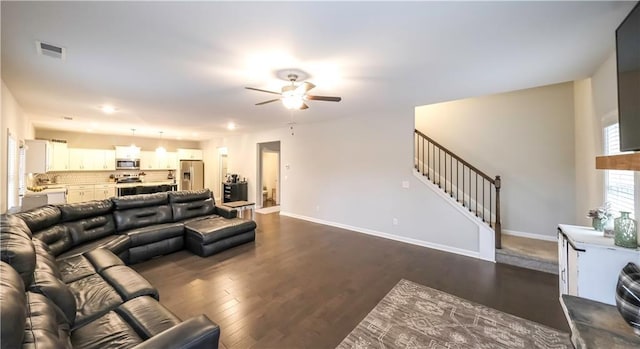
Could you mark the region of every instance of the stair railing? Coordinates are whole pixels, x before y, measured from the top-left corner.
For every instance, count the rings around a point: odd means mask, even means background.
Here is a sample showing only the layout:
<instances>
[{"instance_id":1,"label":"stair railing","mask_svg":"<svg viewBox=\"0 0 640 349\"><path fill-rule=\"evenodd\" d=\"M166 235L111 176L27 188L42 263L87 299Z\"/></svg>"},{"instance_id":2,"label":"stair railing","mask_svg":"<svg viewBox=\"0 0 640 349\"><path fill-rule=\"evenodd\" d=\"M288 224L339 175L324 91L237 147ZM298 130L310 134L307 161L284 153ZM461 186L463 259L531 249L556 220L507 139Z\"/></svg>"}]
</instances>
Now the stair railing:
<instances>
[{"instance_id":1,"label":"stair railing","mask_svg":"<svg viewBox=\"0 0 640 349\"><path fill-rule=\"evenodd\" d=\"M452 198L494 229L495 235L495 247L501 249L501 229L500 198L501 180L500 176L492 178L418 130L414 130L414 157L416 170L433 183L437 185Z\"/></svg>"}]
</instances>

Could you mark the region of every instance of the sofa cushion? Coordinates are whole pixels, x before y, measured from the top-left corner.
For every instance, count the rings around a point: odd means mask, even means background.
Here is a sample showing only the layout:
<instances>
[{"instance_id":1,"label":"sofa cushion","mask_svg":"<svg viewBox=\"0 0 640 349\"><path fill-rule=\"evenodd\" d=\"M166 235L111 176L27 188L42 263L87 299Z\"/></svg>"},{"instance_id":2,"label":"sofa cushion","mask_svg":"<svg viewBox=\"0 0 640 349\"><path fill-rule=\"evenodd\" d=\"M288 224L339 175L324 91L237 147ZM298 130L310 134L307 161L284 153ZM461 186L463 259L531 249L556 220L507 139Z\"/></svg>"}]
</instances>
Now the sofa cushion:
<instances>
[{"instance_id":1,"label":"sofa cushion","mask_svg":"<svg viewBox=\"0 0 640 349\"><path fill-rule=\"evenodd\" d=\"M70 249L73 245L73 241L70 234L67 226L62 224L57 224L39 231L38 231L33 234L33 237L42 241L46 243L51 251L53 255L58 255Z\"/></svg>"},{"instance_id":2,"label":"sofa cushion","mask_svg":"<svg viewBox=\"0 0 640 349\"><path fill-rule=\"evenodd\" d=\"M22 220L12 215L0 215L0 225L2 228L0 235L0 259L4 262L8 264L16 270L22 278L25 285L31 284L33 273L35 269L36 261L35 251L31 237L28 229Z\"/></svg>"},{"instance_id":3,"label":"sofa cushion","mask_svg":"<svg viewBox=\"0 0 640 349\"><path fill-rule=\"evenodd\" d=\"M26 293L28 311L26 324L24 327L24 336L22 348L53 349L58 349L71 348L70 335L70 324L57 306L51 302L48 298L41 294L30 292Z\"/></svg>"},{"instance_id":4,"label":"sofa cushion","mask_svg":"<svg viewBox=\"0 0 640 349\"><path fill-rule=\"evenodd\" d=\"M183 236L184 232L184 225L181 223L170 223L166 224L159 224L137 229L130 230L125 232L127 236L131 239L131 247L140 246L178 236Z\"/></svg>"},{"instance_id":5,"label":"sofa cushion","mask_svg":"<svg viewBox=\"0 0 640 349\"><path fill-rule=\"evenodd\" d=\"M76 319L73 325L75 329L113 309L123 302L122 298L115 289L98 274L93 274L68 284L69 287L75 298L77 306Z\"/></svg>"},{"instance_id":6,"label":"sofa cushion","mask_svg":"<svg viewBox=\"0 0 640 349\"><path fill-rule=\"evenodd\" d=\"M60 222L61 218L61 212L59 208L55 206L49 205L36 208L23 212L17 213L15 217L21 218L26 224L32 232L36 232L54 225Z\"/></svg>"},{"instance_id":7,"label":"sofa cushion","mask_svg":"<svg viewBox=\"0 0 640 349\"><path fill-rule=\"evenodd\" d=\"M142 342L142 340L133 328L114 311L109 311L98 318L82 327L75 329L71 335L71 341L75 349L92 349L115 348L130 348Z\"/></svg>"},{"instance_id":8,"label":"sofa cushion","mask_svg":"<svg viewBox=\"0 0 640 349\"><path fill-rule=\"evenodd\" d=\"M198 190L192 190L174 191L168 193L169 201L171 204L176 203L182 203L196 201L200 201L208 199L212 197L211 193L209 189L202 189Z\"/></svg>"},{"instance_id":9,"label":"sofa cushion","mask_svg":"<svg viewBox=\"0 0 640 349\"><path fill-rule=\"evenodd\" d=\"M96 273L96 271L92 263L83 255L77 255L57 260L58 267L60 271L61 275L61 280L65 283L70 283Z\"/></svg>"},{"instance_id":10,"label":"sofa cushion","mask_svg":"<svg viewBox=\"0 0 640 349\"><path fill-rule=\"evenodd\" d=\"M114 253L107 249L103 248L98 248L83 254L91 263L97 272L100 273L104 270L113 266L120 266L124 265L123 261L114 254Z\"/></svg>"},{"instance_id":11,"label":"sofa cushion","mask_svg":"<svg viewBox=\"0 0 640 349\"><path fill-rule=\"evenodd\" d=\"M185 240L183 235L178 236L155 242L150 243L143 245L129 248L129 263L137 263L159 256L175 252L183 249Z\"/></svg>"},{"instance_id":12,"label":"sofa cushion","mask_svg":"<svg viewBox=\"0 0 640 349\"><path fill-rule=\"evenodd\" d=\"M115 226L112 215L104 215L81 219L71 222L64 223L64 225L68 227L74 246L75 246L101 238L107 236L115 234Z\"/></svg>"},{"instance_id":13,"label":"sofa cushion","mask_svg":"<svg viewBox=\"0 0 640 349\"><path fill-rule=\"evenodd\" d=\"M137 297L147 295L159 300L158 292L144 277L132 269L126 266L113 266L102 271L100 275L117 291L123 300L129 300Z\"/></svg>"},{"instance_id":14,"label":"sofa cushion","mask_svg":"<svg viewBox=\"0 0 640 349\"><path fill-rule=\"evenodd\" d=\"M106 199L104 200L99 200L84 202L60 205L57 207L60 209L62 222L68 222L98 216L105 215L111 213L113 208L112 200Z\"/></svg>"},{"instance_id":15,"label":"sofa cushion","mask_svg":"<svg viewBox=\"0 0 640 349\"><path fill-rule=\"evenodd\" d=\"M21 277L11 266L4 262L0 262L0 332L1 344L3 348L20 348L23 340L27 313L25 288Z\"/></svg>"},{"instance_id":16,"label":"sofa cushion","mask_svg":"<svg viewBox=\"0 0 640 349\"><path fill-rule=\"evenodd\" d=\"M173 220L176 222L185 220L190 218L211 215L215 213L215 206L212 198L207 198L209 199L203 200L194 201L175 203L171 203L173 214Z\"/></svg>"},{"instance_id":17,"label":"sofa cushion","mask_svg":"<svg viewBox=\"0 0 640 349\"><path fill-rule=\"evenodd\" d=\"M50 273L60 280L61 276L58 266L58 263L48 247L45 243L36 239L32 239L36 256L36 271L40 270Z\"/></svg>"},{"instance_id":18,"label":"sofa cushion","mask_svg":"<svg viewBox=\"0 0 640 349\"><path fill-rule=\"evenodd\" d=\"M147 339L156 335L180 323L180 319L154 299L150 297L143 296L135 298L126 302L115 310L122 318L126 320L129 324L138 334L142 339Z\"/></svg>"},{"instance_id":19,"label":"sofa cushion","mask_svg":"<svg viewBox=\"0 0 640 349\"><path fill-rule=\"evenodd\" d=\"M73 294L66 284L47 271L41 270L36 270L34 273L34 280L32 284L28 286L28 290L34 293L41 294L46 297L62 311L68 323L74 323L76 314L76 301Z\"/></svg>"},{"instance_id":20,"label":"sofa cushion","mask_svg":"<svg viewBox=\"0 0 640 349\"><path fill-rule=\"evenodd\" d=\"M71 256L79 255L92 250L99 248L103 248L107 249L111 251L116 255L120 255L127 250L130 246L130 240L128 236L124 235L109 235L97 240L77 246L70 250L62 254L57 256L58 261L59 260L67 258Z\"/></svg>"},{"instance_id":21,"label":"sofa cushion","mask_svg":"<svg viewBox=\"0 0 640 349\"><path fill-rule=\"evenodd\" d=\"M116 211L153 206L157 206L164 205L168 204L168 195L165 191L164 193L145 194L116 197L111 198L114 205L114 208Z\"/></svg>"},{"instance_id":22,"label":"sofa cushion","mask_svg":"<svg viewBox=\"0 0 640 349\"><path fill-rule=\"evenodd\" d=\"M125 210L119 210L114 212L113 215L116 225L117 232L121 232L133 229L167 223L172 221L172 208L167 204L164 205L136 208Z\"/></svg>"},{"instance_id":23,"label":"sofa cushion","mask_svg":"<svg viewBox=\"0 0 640 349\"><path fill-rule=\"evenodd\" d=\"M229 219L220 217L208 219L200 220L188 223L185 225L186 237L199 242L204 245L229 238L236 235L255 230L257 226L255 222L250 220L245 220L237 218Z\"/></svg>"}]
</instances>

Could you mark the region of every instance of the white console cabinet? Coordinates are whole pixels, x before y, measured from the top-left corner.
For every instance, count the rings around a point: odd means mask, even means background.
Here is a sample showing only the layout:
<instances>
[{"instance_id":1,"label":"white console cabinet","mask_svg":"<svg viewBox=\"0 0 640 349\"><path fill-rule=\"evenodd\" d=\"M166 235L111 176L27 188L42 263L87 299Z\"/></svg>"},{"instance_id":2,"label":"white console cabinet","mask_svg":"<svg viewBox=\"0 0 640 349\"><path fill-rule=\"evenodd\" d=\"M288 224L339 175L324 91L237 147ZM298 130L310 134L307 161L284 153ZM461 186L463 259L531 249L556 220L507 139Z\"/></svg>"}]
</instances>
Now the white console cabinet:
<instances>
[{"instance_id":1,"label":"white console cabinet","mask_svg":"<svg viewBox=\"0 0 640 349\"><path fill-rule=\"evenodd\" d=\"M560 224L558 228L559 272L559 282L560 294L567 294L582 297L609 304L615 305L615 291L619 273L628 262L633 262L640 265L640 251L636 249L629 249L615 246L612 238L605 238L602 232L595 231L594 228Z\"/></svg>"}]
</instances>

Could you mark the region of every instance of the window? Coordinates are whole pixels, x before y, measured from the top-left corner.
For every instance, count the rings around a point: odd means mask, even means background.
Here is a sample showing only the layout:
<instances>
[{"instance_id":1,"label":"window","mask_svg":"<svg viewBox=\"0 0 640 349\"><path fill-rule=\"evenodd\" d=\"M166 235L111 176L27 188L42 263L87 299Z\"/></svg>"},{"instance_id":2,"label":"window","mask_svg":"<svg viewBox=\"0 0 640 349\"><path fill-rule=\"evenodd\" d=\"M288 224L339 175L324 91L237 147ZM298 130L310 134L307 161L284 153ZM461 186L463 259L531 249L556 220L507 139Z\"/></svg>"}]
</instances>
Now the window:
<instances>
[{"instance_id":1,"label":"window","mask_svg":"<svg viewBox=\"0 0 640 349\"><path fill-rule=\"evenodd\" d=\"M611 203L611 207L614 212L625 211L635 213L635 208L634 196L635 191L634 186L634 171L612 170L605 170L605 201ZM620 154L619 141L619 128L617 123L604 127L604 143L606 155Z\"/></svg>"},{"instance_id":2,"label":"window","mask_svg":"<svg viewBox=\"0 0 640 349\"><path fill-rule=\"evenodd\" d=\"M11 210L19 206L18 197L18 189L19 185L18 180L18 155L19 157L17 143L15 137L10 133L8 133L7 142L7 191L6 189L7 197L7 210Z\"/></svg>"}]
</instances>

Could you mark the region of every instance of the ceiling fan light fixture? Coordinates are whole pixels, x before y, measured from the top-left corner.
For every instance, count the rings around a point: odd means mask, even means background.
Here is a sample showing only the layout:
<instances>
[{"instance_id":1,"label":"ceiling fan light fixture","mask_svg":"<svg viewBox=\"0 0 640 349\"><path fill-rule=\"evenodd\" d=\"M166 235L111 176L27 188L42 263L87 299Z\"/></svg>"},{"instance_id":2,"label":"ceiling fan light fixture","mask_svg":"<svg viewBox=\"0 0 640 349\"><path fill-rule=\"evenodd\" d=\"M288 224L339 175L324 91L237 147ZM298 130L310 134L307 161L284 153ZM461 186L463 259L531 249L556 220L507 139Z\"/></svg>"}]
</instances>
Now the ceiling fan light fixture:
<instances>
[{"instance_id":1,"label":"ceiling fan light fixture","mask_svg":"<svg viewBox=\"0 0 640 349\"><path fill-rule=\"evenodd\" d=\"M295 91L287 91L282 93L282 102L286 109L301 109L304 104L303 96L295 93Z\"/></svg>"}]
</instances>

